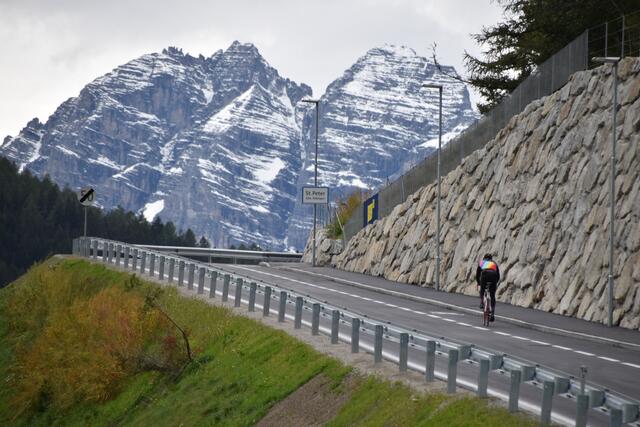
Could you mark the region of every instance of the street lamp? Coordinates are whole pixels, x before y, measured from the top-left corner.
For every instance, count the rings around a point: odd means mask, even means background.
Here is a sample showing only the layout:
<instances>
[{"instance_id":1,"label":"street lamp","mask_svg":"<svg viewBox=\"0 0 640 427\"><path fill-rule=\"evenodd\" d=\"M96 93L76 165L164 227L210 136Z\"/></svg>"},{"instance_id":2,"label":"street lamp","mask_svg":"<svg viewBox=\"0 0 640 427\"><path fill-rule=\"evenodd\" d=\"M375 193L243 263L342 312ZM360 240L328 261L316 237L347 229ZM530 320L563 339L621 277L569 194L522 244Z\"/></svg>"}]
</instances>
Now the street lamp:
<instances>
[{"instance_id":1,"label":"street lamp","mask_svg":"<svg viewBox=\"0 0 640 427\"><path fill-rule=\"evenodd\" d=\"M616 150L616 122L617 104L618 64L621 58L619 57L595 57L591 59L596 63L613 64L613 100L612 111L613 115L612 132L611 169L610 186L610 227L609 250L608 296L608 314L607 327L613 326L613 296L614 280L613 276L614 234L614 217L615 195L615 172Z\"/></svg>"},{"instance_id":2,"label":"street lamp","mask_svg":"<svg viewBox=\"0 0 640 427\"><path fill-rule=\"evenodd\" d=\"M317 177L318 151L318 135L319 113L319 99L302 99L301 102L310 103L315 104L316 117L315 148L314 178L314 187L318 187ZM317 209L317 205L315 202L313 205L313 236L312 259L312 266L315 267L316 265L316 229Z\"/></svg>"},{"instance_id":3,"label":"street lamp","mask_svg":"<svg viewBox=\"0 0 640 427\"><path fill-rule=\"evenodd\" d=\"M437 242L436 265L436 285L435 287L436 291L440 291L440 238L441 232L440 215L441 193L441 151L442 129L442 98L443 86L435 84L423 84L422 87L432 89L438 89L439 93L439 132L437 158L437 210L436 214L437 232Z\"/></svg>"}]
</instances>

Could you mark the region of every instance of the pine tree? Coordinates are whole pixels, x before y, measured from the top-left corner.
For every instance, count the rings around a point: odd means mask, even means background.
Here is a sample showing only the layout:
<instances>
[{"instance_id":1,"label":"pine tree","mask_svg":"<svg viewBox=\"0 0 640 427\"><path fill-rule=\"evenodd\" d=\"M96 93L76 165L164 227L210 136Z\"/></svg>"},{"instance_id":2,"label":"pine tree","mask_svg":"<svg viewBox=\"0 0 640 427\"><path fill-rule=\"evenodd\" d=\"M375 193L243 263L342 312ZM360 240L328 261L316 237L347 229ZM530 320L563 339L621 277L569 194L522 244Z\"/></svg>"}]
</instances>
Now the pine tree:
<instances>
[{"instance_id":1,"label":"pine tree","mask_svg":"<svg viewBox=\"0 0 640 427\"><path fill-rule=\"evenodd\" d=\"M465 52L465 65L470 76L469 80L487 101L478 105L481 112L485 112L499 103L501 99L516 88L536 67L577 37L587 29L635 11L640 7L638 0L495 0L504 10L504 20L494 26L486 27L478 34L473 35L474 40L483 47L483 55L477 58Z\"/></svg>"}]
</instances>

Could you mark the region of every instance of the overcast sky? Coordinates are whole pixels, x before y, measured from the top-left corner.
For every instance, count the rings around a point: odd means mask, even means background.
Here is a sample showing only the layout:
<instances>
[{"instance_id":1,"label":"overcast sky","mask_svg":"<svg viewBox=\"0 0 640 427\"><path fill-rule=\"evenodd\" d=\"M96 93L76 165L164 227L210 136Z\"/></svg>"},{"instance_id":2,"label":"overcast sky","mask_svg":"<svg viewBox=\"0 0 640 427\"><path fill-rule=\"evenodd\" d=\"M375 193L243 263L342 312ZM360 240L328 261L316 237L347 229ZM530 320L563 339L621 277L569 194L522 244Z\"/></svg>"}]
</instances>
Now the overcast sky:
<instances>
[{"instance_id":1,"label":"overcast sky","mask_svg":"<svg viewBox=\"0 0 640 427\"><path fill-rule=\"evenodd\" d=\"M142 54L159 51L168 46L176 46L191 54L209 56L219 49L225 49L235 40L254 43L268 62L284 76L311 85L315 95L321 95L328 84L338 77L369 49L387 43L409 46L424 56L431 56L431 44L437 43L439 62L454 66L464 76L462 57L465 50L477 55L479 48L469 35L501 20L501 9L491 0L183 0L171 2L162 0L38 0L0 0L0 141L7 135L15 135L32 117L39 117L44 122L65 99L75 96L91 80Z\"/></svg>"}]
</instances>

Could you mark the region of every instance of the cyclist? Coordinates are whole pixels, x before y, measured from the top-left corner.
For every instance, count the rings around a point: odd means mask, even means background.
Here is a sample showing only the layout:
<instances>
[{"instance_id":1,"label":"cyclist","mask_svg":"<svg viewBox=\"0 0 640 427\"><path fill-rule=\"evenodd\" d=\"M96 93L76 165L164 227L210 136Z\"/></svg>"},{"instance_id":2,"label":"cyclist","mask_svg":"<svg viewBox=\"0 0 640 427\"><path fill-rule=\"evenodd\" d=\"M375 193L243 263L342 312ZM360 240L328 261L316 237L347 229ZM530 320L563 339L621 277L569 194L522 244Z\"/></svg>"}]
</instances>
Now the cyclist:
<instances>
[{"instance_id":1,"label":"cyclist","mask_svg":"<svg viewBox=\"0 0 640 427\"><path fill-rule=\"evenodd\" d=\"M493 259L492 255L488 253L484 255L477 268L476 277L477 284L480 289L480 297L481 301L480 308L483 309L484 294L487 289L489 291L491 303L491 308L490 321L495 321L494 317L496 301L496 292L497 286L500 280L500 274L498 265Z\"/></svg>"}]
</instances>

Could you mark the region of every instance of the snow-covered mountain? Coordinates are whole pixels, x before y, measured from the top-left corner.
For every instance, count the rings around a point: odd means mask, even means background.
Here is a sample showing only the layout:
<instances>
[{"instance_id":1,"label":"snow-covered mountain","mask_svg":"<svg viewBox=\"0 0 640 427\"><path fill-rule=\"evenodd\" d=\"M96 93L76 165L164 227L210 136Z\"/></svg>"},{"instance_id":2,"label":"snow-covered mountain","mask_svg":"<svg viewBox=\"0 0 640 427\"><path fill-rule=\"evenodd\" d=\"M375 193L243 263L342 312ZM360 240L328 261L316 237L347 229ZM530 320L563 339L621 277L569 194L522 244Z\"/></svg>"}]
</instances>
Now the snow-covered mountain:
<instances>
[{"instance_id":1,"label":"snow-covered mountain","mask_svg":"<svg viewBox=\"0 0 640 427\"><path fill-rule=\"evenodd\" d=\"M447 141L460 133L478 117L472 107L466 85L460 81L454 67L442 66L440 71L436 65L407 47L386 45L369 51L330 85L320 99L318 184L329 187L332 200L358 188L377 188L399 171L421 160L437 147L439 110L438 90L423 88L423 84L443 85L443 141ZM303 155L303 169L299 177L299 186L313 183L315 131L315 114L312 109L307 111L303 121L304 150ZM299 204L298 200L288 231L288 243L296 247L304 247L312 222L312 207Z\"/></svg>"},{"instance_id":2,"label":"snow-covered mountain","mask_svg":"<svg viewBox=\"0 0 640 427\"><path fill-rule=\"evenodd\" d=\"M309 207L300 206L300 186L312 181L315 122L313 107L299 101L311 95L311 88L280 76L251 44L235 43L209 57L193 57L173 47L138 58L89 83L77 97L66 100L43 125L35 118L15 137L7 137L0 145L0 154L38 175L48 174L54 182L74 188L90 185L97 189L97 203L106 208L118 206L143 213L150 219L157 215L208 237L216 246L254 242L273 249L303 246L309 230ZM421 158L432 149L427 142L437 136L437 92L420 89L423 83L435 82L444 84L444 131L455 133L475 118L465 85L438 72L437 68L408 48L387 46L369 51L327 89L320 102L319 182L332 188L332 196L357 187L376 187L408 162Z\"/></svg>"}]
</instances>

